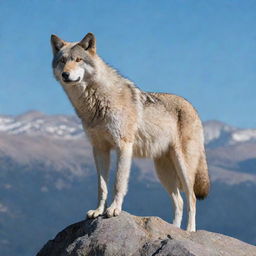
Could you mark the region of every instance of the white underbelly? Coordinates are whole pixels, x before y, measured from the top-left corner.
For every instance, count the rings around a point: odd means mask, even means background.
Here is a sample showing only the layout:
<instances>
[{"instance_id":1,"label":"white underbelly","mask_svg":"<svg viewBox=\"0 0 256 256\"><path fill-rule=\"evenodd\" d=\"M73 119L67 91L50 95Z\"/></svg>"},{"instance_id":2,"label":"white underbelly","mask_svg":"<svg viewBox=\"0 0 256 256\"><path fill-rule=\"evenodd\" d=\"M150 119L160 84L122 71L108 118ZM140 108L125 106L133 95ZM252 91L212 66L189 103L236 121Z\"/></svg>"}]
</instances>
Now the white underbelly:
<instances>
[{"instance_id":1,"label":"white underbelly","mask_svg":"<svg viewBox=\"0 0 256 256\"><path fill-rule=\"evenodd\" d=\"M142 129L139 130L135 137L135 139L133 147L133 154L135 157L150 158L154 158L158 157L162 155L168 151L172 142L172 134L171 129L163 129L159 127L158 129L150 129L150 127L146 127L146 129L140 130Z\"/></svg>"},{"instance_id":2,"label":"white underbelly","mask_svg":"<svg viewBox=\"0 0 256 256\"><path fill-rule=\"evenodd\" d=\"M152 107L147 107L144 111L138 126L138 129L136 134L133 148L133 152L134 156L138 157L155 158L160 156L168 151L173 142L173 138L175 137L175 121L169 113L161 106L157 106L159 107L153 105Z\"/></svg>"}]
</instances>

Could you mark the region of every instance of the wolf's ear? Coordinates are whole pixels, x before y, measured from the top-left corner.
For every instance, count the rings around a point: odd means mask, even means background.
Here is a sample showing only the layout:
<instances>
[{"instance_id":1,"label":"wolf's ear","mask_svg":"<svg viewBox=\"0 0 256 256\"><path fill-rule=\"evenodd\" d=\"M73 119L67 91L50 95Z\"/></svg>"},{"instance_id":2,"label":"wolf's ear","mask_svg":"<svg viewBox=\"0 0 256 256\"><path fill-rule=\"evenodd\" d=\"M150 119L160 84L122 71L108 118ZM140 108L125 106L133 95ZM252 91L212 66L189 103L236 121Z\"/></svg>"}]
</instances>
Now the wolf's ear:
<instances>
[{"instance_id":1,"label":"wolf's ear","mask_svg":"<svg viewBox=\"0 0 256 256\"><path fill-rule=\"evenodd\" d=\"M85 49L85 50L91 52L89 53L95 54L96 52L96 40L95 36L91 33L89 33L77 44L79 45Z\"/></svg>"},{"instance_id":2,"label":"wolf's ear","mask_svg":"<svg viewBox=\"0 0 256 256\"><path fill-rule=\"evenodd\" d=\"M65 44L65 41L64 41L57 36L55 35L51 35L51 43L54 56Z\"/></svg>"}]
</instances>

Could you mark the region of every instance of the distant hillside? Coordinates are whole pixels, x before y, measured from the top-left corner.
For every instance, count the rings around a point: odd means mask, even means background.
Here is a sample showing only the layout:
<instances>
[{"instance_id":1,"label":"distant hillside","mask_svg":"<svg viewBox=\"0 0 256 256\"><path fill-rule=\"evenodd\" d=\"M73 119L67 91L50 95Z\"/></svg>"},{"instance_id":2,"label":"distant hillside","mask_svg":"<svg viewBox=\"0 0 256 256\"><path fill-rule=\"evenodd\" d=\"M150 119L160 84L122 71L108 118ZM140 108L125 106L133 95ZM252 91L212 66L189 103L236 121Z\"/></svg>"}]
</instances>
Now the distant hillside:
<instances>
[{"instance_id":1,"label":"distant hillside","mask_svg":"<svg viewBox=\"0 0 256 256\"><path fill-rule=\"evenodd\" d=\"M78 221L84 218L86 211L96 205L97 192L96 174L91 153L90 145L85 137L79 121L76 117L61 115L50 116L34 111L18 116L0 116L0 255L21 256L33 255L49 238L53 236L61 229L72 222ZM197 221L198 228L221 233L241 239L252 244L256 244L256 227L255 223L256 209L255 201L256 193L256 130L252 129L246 130L238 129L216 121L209 121L204 124L208 161L212 182L212 189L208 199L198 203ZM171 203L167 195L156 179L151 161L136 159L133 164L128 194L125 201L124 209L136 215L156 215L168 221L171 221Z\"/></svg>"}]
</instances>

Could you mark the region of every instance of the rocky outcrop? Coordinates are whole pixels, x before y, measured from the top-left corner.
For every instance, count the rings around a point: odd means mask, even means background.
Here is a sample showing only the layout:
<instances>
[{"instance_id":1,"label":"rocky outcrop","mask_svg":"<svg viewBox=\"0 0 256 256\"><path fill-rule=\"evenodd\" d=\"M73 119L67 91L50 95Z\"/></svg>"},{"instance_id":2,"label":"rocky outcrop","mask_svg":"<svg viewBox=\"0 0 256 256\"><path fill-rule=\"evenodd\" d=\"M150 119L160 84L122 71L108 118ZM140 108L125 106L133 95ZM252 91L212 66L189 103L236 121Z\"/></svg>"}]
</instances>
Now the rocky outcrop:
<instances>
[{"instance_id":1,"label":"rocky outcrop","mask_svg":"<svg viewBox=\"0 0 256 256\"><path fill-rule=\"evenodd\" d=\"M44 247L40 251L36 256L102 256L119 256L123 255L138 256L146 255L155 256L210 256L256 256L256 247L245 243L236 239L219 234L200 230L196 232L191 232L184 231L168 223L157 217L139 217L131 215L123 211L119 217L110 218L100 217L96 219L90 219L76 223L67 227L62 231L52 240L48 241Z\"/></svg>"}]
</instances>

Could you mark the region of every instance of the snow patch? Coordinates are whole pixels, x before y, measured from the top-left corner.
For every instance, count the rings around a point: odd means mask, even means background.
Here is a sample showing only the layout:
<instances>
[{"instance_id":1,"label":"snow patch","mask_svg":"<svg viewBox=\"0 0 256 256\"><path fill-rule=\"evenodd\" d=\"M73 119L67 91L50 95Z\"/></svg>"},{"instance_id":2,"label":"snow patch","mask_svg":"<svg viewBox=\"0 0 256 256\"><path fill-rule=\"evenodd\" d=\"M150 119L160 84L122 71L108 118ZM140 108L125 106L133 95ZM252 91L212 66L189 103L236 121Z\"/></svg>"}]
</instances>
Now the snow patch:
<instances>
[{"instance_id":1,"label":"snow patch","mask_svg":"<svg viewBox=\"0 0 256 256\"><path fill-rule=\"evenodd\" d=\"M20 116L12 118L7 116L0 116L0 132L4 132L10 134L16 135L23 134L35 136L39 135L40 136L51 136L55 138L66 139L76 139L81 138L84 134L82 127L78 119L68 116L48 116L41 114L36 114L35 115L33 111L32 114L27 114Z\"/></svg>"},{"instance_id":2,"label":"snow patch","mask_svg":"<svg viewBox=\"0 0 256 256\"><path fill-rule=\"evenodd\" d=\"M246 129L248 130L242 130L235 132L231 135L233 142L245 142L253 140L256 140L256 130L250 129Z\"/></svg>"}]
</instances>

